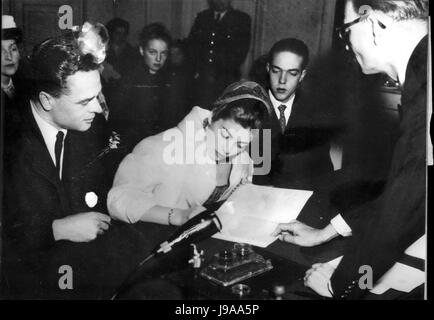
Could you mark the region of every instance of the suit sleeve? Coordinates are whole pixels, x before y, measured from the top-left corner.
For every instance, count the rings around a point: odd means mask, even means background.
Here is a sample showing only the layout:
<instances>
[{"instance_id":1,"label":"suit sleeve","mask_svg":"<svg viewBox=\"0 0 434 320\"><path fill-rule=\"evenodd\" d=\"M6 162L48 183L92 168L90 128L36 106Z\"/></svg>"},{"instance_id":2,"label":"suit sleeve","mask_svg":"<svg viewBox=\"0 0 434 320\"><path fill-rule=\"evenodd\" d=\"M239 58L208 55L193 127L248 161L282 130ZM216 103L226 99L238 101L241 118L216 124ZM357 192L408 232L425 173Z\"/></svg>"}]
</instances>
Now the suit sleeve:
<instances>
[{"instance_id":1,"label":"suit sleeve","mask_svg":"<svg viewBox=\"0 0 434 320\"><path fill-rule=\"evenodd\" d=\"M406 248L424 233L425 215L425 193L426 171L425 158L422 151L414 156L410 155L406 162L405 166L387 186L381 197L376 201L375 206L370 206L373 211L364 213L359 209L359 213L348 220L353 231L353 238L349 247L345 252L342 260L331 279L332 288L337 298L357 298L365 293L366 289L360 288L358 282L362 275L358 270L363 266L370 266L372 270L374 283L401 257ZM419 141L425 141L422 136L418 136ZM418 135L425 135L421 131Z\"/></svg>"},{"instance_id":2,"label":"suit sleeve","mask_svg":"<svg viewBox=\"0 0 434 320\"><path fill-rule=\"evenodd\" d=\"M50 199L43 199L45 194L39 190L35 190L31 182L30 175L27 173L28 169L21 166L19 160L10 167L5 175L5 184L4 225L4 229L6 236L14 246L28 252L41 249L46 249L55 244L52 227L52 223L56 218L57 212L45 212L46 206L42 205L45 201L50 201ZM21 181L27 181L25 184Z\"/></svg>"}]
</instances>

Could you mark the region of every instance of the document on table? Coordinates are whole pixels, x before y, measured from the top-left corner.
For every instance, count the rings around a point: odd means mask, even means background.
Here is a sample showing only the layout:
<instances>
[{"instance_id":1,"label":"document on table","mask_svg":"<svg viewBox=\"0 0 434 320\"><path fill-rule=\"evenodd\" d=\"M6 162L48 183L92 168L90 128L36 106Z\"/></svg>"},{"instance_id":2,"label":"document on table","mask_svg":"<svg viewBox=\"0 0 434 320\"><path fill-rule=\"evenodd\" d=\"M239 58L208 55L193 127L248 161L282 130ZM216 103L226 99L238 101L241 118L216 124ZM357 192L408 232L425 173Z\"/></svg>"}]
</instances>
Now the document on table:
<instances>
[{"instance_id":1,"label":"document on table","mask_svg":"<svg viewBox=\"0 0 434 320\"><path fill-rule=\"evenodd\" d=\"M261 247L266 247L277 239L271 235L279 223L286 223L296 219L306 203L313 193L312 191L267 187L250 184L246 184L237 189L216 212L222 224L222 228L221 232L214 235L214 238L236 242L246 243Z\"/></svg>"}]
</instances>

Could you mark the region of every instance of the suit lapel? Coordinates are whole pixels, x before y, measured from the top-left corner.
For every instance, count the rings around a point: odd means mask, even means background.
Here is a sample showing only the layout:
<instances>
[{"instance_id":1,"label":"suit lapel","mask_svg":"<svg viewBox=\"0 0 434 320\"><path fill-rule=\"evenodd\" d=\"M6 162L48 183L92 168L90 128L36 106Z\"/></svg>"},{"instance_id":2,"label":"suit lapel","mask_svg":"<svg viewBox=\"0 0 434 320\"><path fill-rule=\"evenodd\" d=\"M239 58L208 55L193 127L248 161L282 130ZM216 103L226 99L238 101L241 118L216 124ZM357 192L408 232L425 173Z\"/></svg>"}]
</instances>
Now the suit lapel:
<instances>
[{"instance_id":1,"label":"suit lapel","mask_svg":"<svg viewBox=\"0 0 434 320\"><path fill-rule=\"evenodd\" d=\"M23 107L23 119L24 125L23 127L25 143L25 150L28 150L27 154L28 156L27 160L30 167L36 172L41 175L51 183L57 187L60 185L60 180L57 174L57 170L49 153L41 132L31 111L29 101L26 101L28 105Z\"/></svg>"},{"instance_id":2,"label":"suit lapel","mask_svg":"<svg viewBox=\"0 0 434 320\"><path fill-rule=\"evenodd\" d=\"M285 128L285 133L286 133L297 126L297 122L300 114L300 105L299 92L297 92L295 97L291 111L290 117L287 123L286 130Z\"/></svg>"}]
</instances>

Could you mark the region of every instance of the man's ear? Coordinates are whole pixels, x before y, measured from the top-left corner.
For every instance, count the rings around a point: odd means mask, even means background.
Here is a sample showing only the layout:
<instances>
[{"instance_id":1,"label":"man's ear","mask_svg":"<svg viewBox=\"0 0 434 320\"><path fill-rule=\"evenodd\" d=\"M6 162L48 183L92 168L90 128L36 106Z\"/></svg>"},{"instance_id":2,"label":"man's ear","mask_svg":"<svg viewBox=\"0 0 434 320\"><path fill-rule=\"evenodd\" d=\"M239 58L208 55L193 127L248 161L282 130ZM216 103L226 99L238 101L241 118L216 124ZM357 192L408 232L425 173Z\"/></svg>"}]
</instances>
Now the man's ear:
<instances>
[{"instance_id":1,"label":"man's ear","mask_svg":"<svg viewBox=\"0 0 434 320\"><path fill-rule=\"evenodd\" d=\"M142 46L139 46L139 51L141 56L144 56L144 50Z\"/></svg>"},{"instance_id":2,"label":"man's ear","mask_svg":"<svg viewBox=\"0 0 434 320\"><path fill-rule=\"evenodd\" d=\"M304 79L307 73L307 71L308 70L304 69L301 74L301 76L299 80L299 83L301 83Z\"/></svg>"},{"instance_id":3,"label":"man's ear","mask_svg":"<svg viewBox=\"0 0 434 320\"><path fill-rule=\"evenodd\" d=\"M39 101L43 109L47 112L52 110L54 106L54 98L49 94L43 91L42 90L39 94Z\"/></svg>"},{"instance_id":4,"label":"man's ear","mask_svg":"<svg viewBox=\"0 0 434 320\"><path fill-rule=\"evenodd\" d=\"M268 74L270 71L270 64L268 61L266 64L266 70Z\"/></svg>"}]
</instances>

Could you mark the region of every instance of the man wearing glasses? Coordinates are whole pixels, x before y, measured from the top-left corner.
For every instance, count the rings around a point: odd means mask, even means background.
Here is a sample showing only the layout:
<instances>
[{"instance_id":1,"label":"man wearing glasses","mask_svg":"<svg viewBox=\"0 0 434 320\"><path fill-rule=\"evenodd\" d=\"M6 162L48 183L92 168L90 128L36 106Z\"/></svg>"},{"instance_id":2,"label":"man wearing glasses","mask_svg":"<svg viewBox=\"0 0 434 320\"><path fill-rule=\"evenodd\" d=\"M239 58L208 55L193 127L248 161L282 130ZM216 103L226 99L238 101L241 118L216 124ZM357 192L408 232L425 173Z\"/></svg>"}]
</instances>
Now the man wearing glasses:
<instances>
[{"instance_id":1,"label":"man wearing glasses","mask_svg":"<svg viewBox=\"0 0 434 320\"><path fill-rule=\"evenodd\" d=\"M381 0L348 0L345 9L345 23L338 31L341 39L346 40L346 48L353 53L364 74L384 73L400 83L402 91L402 118L400 126L400 136L395 148L387 183L382 195L373 202L358 208L352 212L343 212L335 217L325 229L314 229L297 221L279 225L275 233L281 240L303 246L315 246L339 236L352 237L337 267L327 263L315 264L307 271L304 279L305 285L323 296L341 299L357 299L366 294L370 288L365 288L359 285L359 281L363 274L358 271L368 265L372 270L374 283L382 277L404 253L407 248L425 233L426 174L427 88L428 0L401 1Z\"/></svg>"}]
</instances>

